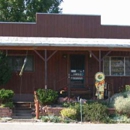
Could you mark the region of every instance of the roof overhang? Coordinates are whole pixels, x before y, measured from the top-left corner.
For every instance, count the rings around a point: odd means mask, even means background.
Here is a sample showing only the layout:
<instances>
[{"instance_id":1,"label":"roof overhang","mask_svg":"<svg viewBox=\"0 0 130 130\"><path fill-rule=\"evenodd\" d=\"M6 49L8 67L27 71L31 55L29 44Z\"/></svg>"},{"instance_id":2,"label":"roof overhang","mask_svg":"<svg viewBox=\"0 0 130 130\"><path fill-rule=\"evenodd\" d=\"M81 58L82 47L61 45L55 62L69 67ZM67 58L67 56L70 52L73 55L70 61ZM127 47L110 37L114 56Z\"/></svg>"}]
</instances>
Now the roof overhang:
<instances>
[{"instance_id":1,"label":"roof overhang","mask_svg":"<svg viewBox=\"0 0 130 130\"><path fill-rule=\"evenodd\" d=\"M23 47L38 48L59 48L57 47L62 48L62 47L71 48L94 48L92 49L96 48L100 49L101 48L114 49L112 48L126 49L130 49L130 39L115 39L97 38L70 38L52 37L0 37L0 48L6 47L9 48Z\"/></svg>"}]
</instances>

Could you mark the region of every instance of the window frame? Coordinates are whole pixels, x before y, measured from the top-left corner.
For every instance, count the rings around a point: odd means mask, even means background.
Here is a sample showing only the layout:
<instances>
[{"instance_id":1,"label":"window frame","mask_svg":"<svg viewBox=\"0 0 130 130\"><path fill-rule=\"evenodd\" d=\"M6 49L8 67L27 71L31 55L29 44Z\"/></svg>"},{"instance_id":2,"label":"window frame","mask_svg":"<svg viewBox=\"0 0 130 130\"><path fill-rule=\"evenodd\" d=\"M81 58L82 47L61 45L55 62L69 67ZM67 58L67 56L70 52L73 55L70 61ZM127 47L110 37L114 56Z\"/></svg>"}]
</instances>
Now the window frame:
<instances>
[{"instance_id":1,"label":"window frame","mask_svg":"<svg viewBox=\"0 0 130 130\"><path fill-rule=\"evenodd\" d=\"M106 56L103 60L103 71L106 76L114 76L115 78L115 76L119 77L124 76L122 77L126 76L130 76L130 74L128 75L126 75L126 58L130 58L129 56ZM124 61L123 68L124 68L123 71L123 75L112 75L112 63L111 65L112 60L111 60L113 57L118 58L123 58L123 63ZM104 60L104 59L108 57L109 59L109 74L105 74Z\"/></svg>"},{"instance_id":2,"label":"window frame","mask_svg":"<svg viewBox=\"0 0 130 130\"><path fill-rule=\"evenodd\" d=\"M32 69L31 70L26 70L26 69L24 69L24 72L30 73L35 71L35 58L34 58L34 55L29 55L27 56L27 59L28 57L31 57L32 60ZM26 58L26 55L10 55L8 56L8 60L11 56L13 60L16 60L16 58L20 57L21 58L22 57L22 60L23 60L22 65L21 66L21 68L24 62L24 58ZM12 72L19 72L21 69L14 69L14 65L13 65L14 63L12 65L11 69L12 69ZM14 61L13 61L14 62ZM25 66L26 66L26 65ZM12 68L13 68L13 69Z\"/></svg>"}]
</instances>

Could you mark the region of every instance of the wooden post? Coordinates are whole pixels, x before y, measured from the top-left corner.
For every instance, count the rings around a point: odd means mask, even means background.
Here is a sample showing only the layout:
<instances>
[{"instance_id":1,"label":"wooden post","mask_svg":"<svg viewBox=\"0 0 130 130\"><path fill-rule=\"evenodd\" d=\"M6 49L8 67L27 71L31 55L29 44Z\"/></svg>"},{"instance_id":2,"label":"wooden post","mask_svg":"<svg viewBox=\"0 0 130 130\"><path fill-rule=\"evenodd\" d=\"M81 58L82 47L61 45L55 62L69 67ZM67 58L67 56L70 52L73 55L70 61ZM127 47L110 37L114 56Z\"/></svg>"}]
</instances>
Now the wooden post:
<instances>
[{"instance_id":1,"label":"wooden post","mask_svg":"<svg viewBox=\"0 0 130 130\"><path fill-rule=\"evenodd\" d=\"M47 55L47 51L46 49L44 54L45 54L44 58L38 51L34 50L34 51L45 63L45 68L44 66L45 74L45 79L44 77L45 87L43 88L47 89L47 64L48 60L58 51L54 51L48 58Z\"/></svg>"},{"instance_id":2,"label":"wooden post","mask_svg":"<svg viewBox=\"0 0 130 130\"><path fill-rule=\"evenodd\" d=\"M45 50L45 89L47 89L47 50Z\"/></svg>"},{"instance_id":3,"label":"wooden post","mask_svg":"<svg viewBox=\"0 0 130 130\"><path fill-rule=\"evenodd\" d=\"M35 107L35 111L36 119L39 119L39 101L38 100L36 91L34 91L34 99Z\"/></svg>"},{"instance_id":4,"label":"wooden post","mask_svg":"<svg viewBox=\"0 0 130 130\"><path fill-rule=\"evenodd\" d=\"M101 72L101 59L102 61L101 56L101 50L99 50L99 72Z\"/></svg>"},{"instance_id":5,"label":"wooden post","mask_svg":"<svg viewBox=\"0 0 130 130\"><path fill-rule=\"evenodd\" d=\"M39 100L35 101L35 105L37 106L35 106L36 110L36 119L39 119L39 101L37 101Z\"/></svg>"}]
</instances>

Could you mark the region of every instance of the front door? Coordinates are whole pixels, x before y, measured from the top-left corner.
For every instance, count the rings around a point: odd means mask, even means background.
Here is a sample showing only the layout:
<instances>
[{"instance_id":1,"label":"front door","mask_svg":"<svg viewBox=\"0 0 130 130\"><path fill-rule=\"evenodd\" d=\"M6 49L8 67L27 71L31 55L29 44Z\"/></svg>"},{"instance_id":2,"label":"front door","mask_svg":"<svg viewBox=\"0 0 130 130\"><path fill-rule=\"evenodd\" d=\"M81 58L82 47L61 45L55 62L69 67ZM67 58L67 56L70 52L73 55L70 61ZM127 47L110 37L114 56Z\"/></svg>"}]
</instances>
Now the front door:
<instances>
[{"instance_id":1,"label":"front door","mask_svg":"<svg viewBox=\"0 0 130 130\"><path fill-rule=\"evenodd\" d=\"M70 55L70 86L73 88L83 88L84 87L85 79L84 81L85 69L85 55Z\"/></svg>"}]
</instances>

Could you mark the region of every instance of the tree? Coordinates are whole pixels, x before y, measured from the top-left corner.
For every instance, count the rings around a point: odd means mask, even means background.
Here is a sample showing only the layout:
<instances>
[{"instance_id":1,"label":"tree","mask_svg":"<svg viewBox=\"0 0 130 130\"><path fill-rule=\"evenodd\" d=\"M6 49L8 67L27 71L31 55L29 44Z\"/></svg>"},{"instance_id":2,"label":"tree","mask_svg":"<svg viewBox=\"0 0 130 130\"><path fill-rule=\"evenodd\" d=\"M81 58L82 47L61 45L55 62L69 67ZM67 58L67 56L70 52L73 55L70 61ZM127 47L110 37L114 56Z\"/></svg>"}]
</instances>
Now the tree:
<instances>
[{"instance_id":1,"label":"tree","mask_svg":"<svg viewBox=\"0 0 130 130\"><path fill-rule=\"evenodd\" d=\"M63 10L59 7L60 5L63 1L64 0L0 0L0 21L15 22L30 22L35 21L35 16L37 12L44 13L59 13Z\"/></svg>"},{"instance_id":2,"label":"tree","mask_svg":"<svg viewBox=\"0 0 130 130\"><path fill-rule=\"evenodd\" d=\"M3 85L7 83L11 77L12 73L11 69L8 63L8 57L4 54L1 52L0 53L0 85Z\"/></svg>"},{"instance_id":3,"label":"tree","mask_svg":"<svg viewBox=\"0 0 130 130\"><path fill-rule=\"evenodd\" d=\"M14 22L14 21L18 22L21 21L25 21L25 12L24 14L25 7L24 0L0 0L0 21Z\"/></svg>"}]
</instances>

